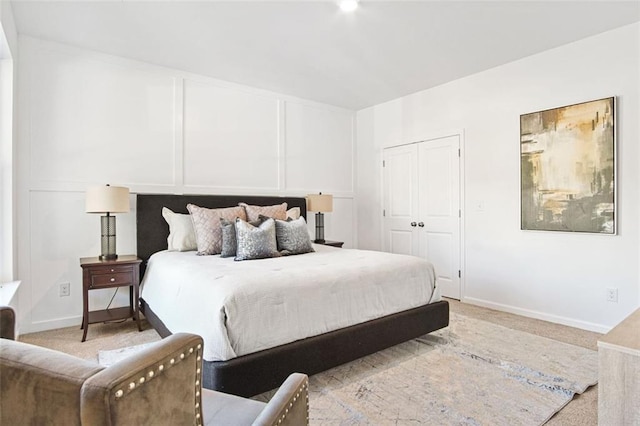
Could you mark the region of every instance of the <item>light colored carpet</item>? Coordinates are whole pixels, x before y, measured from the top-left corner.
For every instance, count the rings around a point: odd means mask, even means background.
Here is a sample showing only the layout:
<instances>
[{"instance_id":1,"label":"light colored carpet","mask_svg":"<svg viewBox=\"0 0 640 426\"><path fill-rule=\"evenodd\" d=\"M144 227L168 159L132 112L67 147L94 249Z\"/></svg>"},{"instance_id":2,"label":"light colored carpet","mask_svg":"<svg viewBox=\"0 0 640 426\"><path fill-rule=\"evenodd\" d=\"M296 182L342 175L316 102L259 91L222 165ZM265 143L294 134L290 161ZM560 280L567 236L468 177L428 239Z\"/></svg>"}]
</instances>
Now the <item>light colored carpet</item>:
<instances>
[{"instance_id":1,"label":"light colored carpet","mask_svg":"<svg viewBox=\"0 0 640 426\"><path fill-rule=\"evenodd\" d=\"M597 382L598 366L597 352L453 313L450 327L313 376L310 380L310 420L312 425L395 425L399 424L478 425L541 425L569 402L576 393L580 393ZM139 346L98 352L101 365L109 365L151 344L147 343ZM256 399L268 401L274 392L267 392Z\"/></svg>"},{"instance_id":2,"label":"light colored carpet","mask_svg":"<svg viewBox=\"0 0 640 426\"><path fill-rule=\"evenodd\" d=\"M81 331L76 327L21 336L20 340L60 350L83 358L96 360L98 351L118 348L158 340L157 334L147 326L145 332L138 333L133 322L127 322L122 324L90 325L88 341L80 344ZM477 318L497 324L531 333L570 343L594 350L599 334L571 328L465 304L450 300L452 313L460 313L468 317ZM549 421L548 425L597 425L597 387L590 387L585 393L575 398ZM341 392L348 393L354 391L347 386L354 386L355 380L360 380L359 384L366 384L368 367L362 359L330 371L333 379L320 383L320 375L316 375L312 381L322 386L342 387ZM433 337L427 337L421 342L410 342L416 347L409 350L401 350L403 344L371 356L393 358L393 368L397 368L403 361L402 354L434 351L427 342ZM374 395L366 386L361 388L360 397L352 397L354 405L365 404L376 405L371 401ZM312 424L367 424L363 418L358 418L350 423L318 418ZM353 383L342 383L335 376L341 372L335 370L349 368L354 379ZM327 404L328 398L320 393L318 397L312 398L312 418L314 407L321 408L321 404ZM405 415L408 411L402 410L397 412L401 418L398 424L413 424L409 420L414 414ZM462 389L451 386L441 395L446 398L453 397ZM415 374L411 374L406 379L418 380ZM452 316L452 328L457 322L456 316ZM407 399L413 404L419 399L415 397ZM496 424L493 418L490 424ZM450 376L456 376L453 371Z\"/></svg>"},{"instance_id":3,"label":"light colored carpet","mask_svg":"<svg viewBox=\"0 0 640 426\"><path fill-rule=\"evenodd\" d=\"M597 352L452 313L450 327L313 376L310 381L310 420L315 425L541 425L568 403L575 393L580 393L597 381Z\"/></svg>"},{"instance_id":4,"label":"light colored carpet","mask_svg":"<svg viewBox=\"0 0 640 426\"><path fill-rule=\"evenodd\" d=\"M122 348L110 350L100 350L98 353L98 363L103 366L108 367L125 358L151 346L158 342L154 341L153 342L145 343L139 345L133 346L129 346Z\"/></svg>"}]
</instances>

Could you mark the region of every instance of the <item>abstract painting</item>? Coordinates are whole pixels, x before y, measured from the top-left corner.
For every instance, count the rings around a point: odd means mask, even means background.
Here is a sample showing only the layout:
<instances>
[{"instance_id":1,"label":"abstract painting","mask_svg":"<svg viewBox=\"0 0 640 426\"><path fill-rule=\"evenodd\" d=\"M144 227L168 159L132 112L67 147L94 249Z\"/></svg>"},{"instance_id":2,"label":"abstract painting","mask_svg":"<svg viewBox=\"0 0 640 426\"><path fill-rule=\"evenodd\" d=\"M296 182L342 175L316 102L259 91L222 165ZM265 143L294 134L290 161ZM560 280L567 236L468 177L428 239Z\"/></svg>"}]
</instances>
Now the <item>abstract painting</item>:
<instances>
[{"instance_id":1,"label":"abstract painting","mask_svg":"<svg viewBox=\"0 0 640 426\"><path fill-rule=\"evenodd\" d=\"M521 230L538 230L616 234L615 194L615 147L614 110L615 98L603 99L520 115L521 168Z\"/></svg>"}]
</instances>

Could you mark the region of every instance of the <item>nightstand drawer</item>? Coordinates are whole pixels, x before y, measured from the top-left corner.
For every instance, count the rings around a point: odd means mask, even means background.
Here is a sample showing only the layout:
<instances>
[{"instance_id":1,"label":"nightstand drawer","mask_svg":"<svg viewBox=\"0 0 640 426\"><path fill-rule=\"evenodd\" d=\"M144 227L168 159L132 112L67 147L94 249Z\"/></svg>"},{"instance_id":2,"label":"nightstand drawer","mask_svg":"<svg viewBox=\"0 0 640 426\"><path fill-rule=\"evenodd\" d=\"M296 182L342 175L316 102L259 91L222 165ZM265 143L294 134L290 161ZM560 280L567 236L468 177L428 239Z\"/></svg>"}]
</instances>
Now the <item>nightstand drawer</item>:
<instances>
[{"instance_id":1,"label":"nightstand drawer","mask_svg":"<svg viewBox=\"0 0 640 426\"><path fill-rule=\"evenodd\" d=\"M129 265L131 264L127 265L95 266L90 266L90 275L108 274L119 273L132 272L135 265Z\"/></svg>"},{"instance_id":2,"label":"nightstand drawer","mask_svg":"<svg viewBox=\"0 0 640 426\"><path fill-rule=\"evenodd\" d=\"M101 287L106 287L122 285L126 285L133 284L133 271L131 270L127 272L120 272L100 274L92 273L91 275L90 288Z\"/></svg>"}]
</instances>

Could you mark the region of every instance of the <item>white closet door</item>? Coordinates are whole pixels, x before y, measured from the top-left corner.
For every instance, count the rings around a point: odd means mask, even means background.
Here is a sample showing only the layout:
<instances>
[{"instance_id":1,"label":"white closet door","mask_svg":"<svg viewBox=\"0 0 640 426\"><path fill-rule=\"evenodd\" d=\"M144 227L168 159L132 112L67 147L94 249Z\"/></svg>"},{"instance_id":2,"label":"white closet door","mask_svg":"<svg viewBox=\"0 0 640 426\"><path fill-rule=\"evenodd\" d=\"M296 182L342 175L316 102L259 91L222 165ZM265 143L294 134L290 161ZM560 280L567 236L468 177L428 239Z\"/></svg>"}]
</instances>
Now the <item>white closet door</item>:
<instances>
[{"instance_id":1,"label":"white closet door","mask_svg":"<svg viewBox=\"0 0 640 426\"><path fill-rule=\"evenodd\" d=\"M419 255L433 263L437 274L437 281L443 296L459 299L461 295L460 282L460 201L459 136L447 137L418 143L419 173L419 181L418 185L420 189L419 206L420 215L418 225L420 234L419 239Z\"/></svg>"},{"instance_id":2,"label":"white closet door","mask_svg":"<svg viewBox=\"0 0 640 426\"><path fill-rule=\"evenodd\" d=\"M460 188L459 135L385 149L383 155L383 172L384 234L383 238L384 250L393 253L409 254L422 257L434 264L438 285L443 296L457 299L461 298L460 277Z\"/></svg>"}]
</instances>

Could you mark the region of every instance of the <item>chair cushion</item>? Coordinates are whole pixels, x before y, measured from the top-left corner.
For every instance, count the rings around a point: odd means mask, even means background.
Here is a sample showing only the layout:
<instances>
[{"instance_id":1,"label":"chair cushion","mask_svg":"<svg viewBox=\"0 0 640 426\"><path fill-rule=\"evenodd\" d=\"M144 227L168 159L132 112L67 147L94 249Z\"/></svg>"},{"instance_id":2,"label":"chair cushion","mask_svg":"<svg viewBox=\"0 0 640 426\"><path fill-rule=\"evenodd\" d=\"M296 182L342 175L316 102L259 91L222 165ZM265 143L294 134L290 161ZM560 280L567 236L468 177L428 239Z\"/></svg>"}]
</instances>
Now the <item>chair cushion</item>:
<instances>
[{"instance_id":1,"label":"chair cushion","mask_svg":"<svg viewBox=\"0 0 640 426\"><path fill-rule=\"evenodd\" d=\"M202 389L202 406L205 425L251 425L266 406L266 404L261 402L232 395L206 389Z\"/></svg>"}]
</instances>

